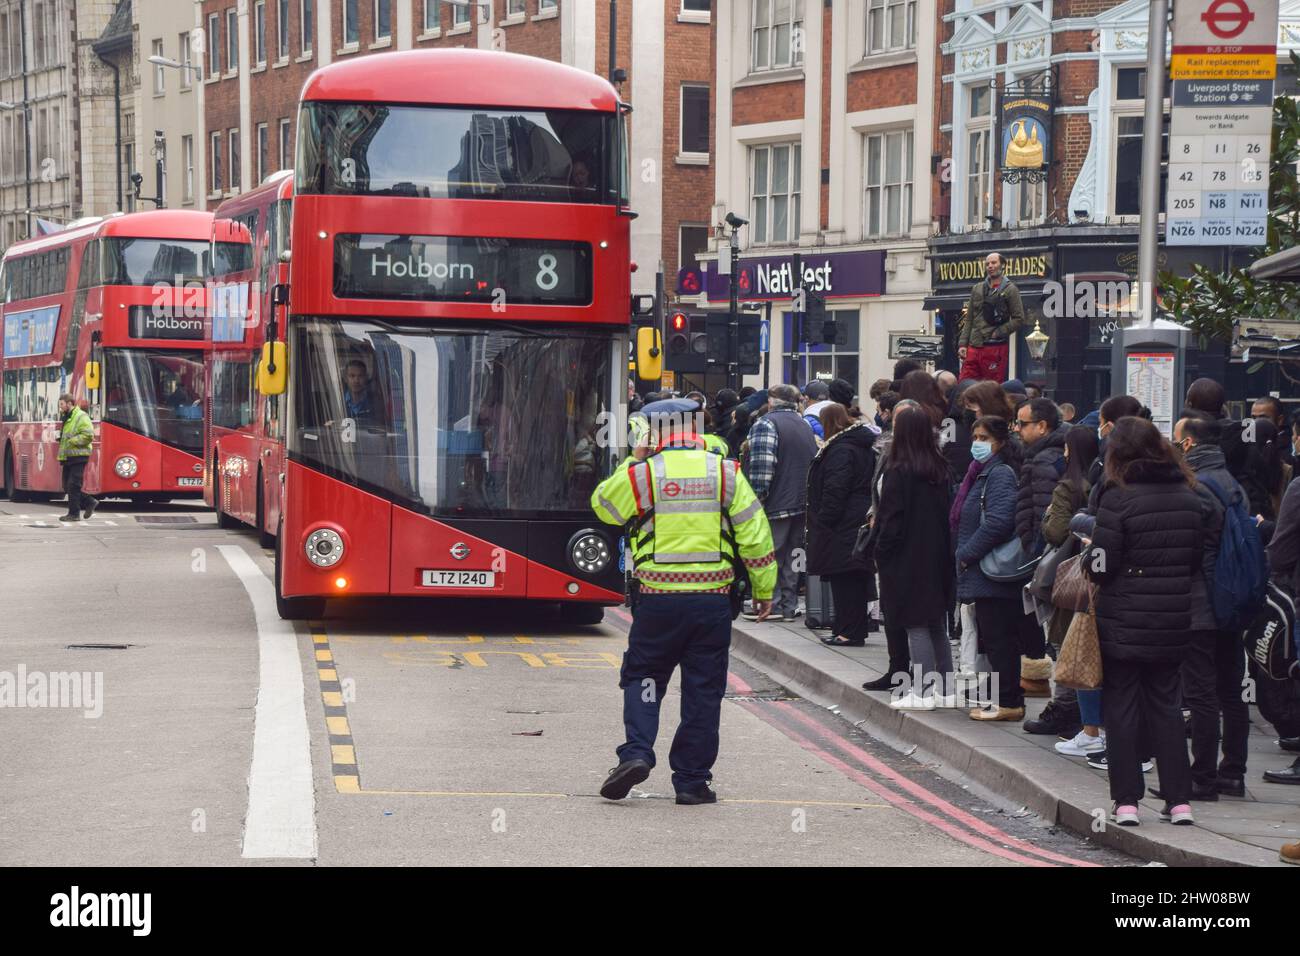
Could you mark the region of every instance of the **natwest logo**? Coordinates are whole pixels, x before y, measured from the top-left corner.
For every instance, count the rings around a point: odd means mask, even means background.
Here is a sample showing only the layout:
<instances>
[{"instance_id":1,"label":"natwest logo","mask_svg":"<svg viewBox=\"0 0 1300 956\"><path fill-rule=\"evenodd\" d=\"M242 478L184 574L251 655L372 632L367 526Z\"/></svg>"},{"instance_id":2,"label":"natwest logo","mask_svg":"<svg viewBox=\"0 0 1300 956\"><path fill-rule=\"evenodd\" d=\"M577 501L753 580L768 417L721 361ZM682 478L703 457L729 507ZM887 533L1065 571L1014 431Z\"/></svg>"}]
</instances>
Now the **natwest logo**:
<instances>
[{"instance_id":1,"label":"natwest logo","mask_svg":"<svg viewBox=\"0 0 1300 956\"><path fill-rule=\"evenodd\" d=\"M795 274L792 263L788 261L778 264L766 264L760 263L756 266L757 282L757 291L759 295L793 295L796 288ZM832 264L827 261L818 267L808 266L803 267L804 288L809 291L827 292L833 290L832 281Z\"/></svg>"}]
</instances>

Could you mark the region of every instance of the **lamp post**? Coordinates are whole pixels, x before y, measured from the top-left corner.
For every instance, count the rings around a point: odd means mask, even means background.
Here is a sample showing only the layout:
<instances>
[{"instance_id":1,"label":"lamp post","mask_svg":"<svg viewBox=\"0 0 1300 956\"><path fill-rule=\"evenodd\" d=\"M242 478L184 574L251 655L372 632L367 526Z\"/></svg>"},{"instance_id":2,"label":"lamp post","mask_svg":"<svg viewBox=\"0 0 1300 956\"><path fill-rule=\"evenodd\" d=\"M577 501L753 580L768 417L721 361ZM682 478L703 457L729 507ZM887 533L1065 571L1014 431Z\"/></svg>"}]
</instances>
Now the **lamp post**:
<instances>
[{"instance_id":1,"label":"lamp post","mask_svg":"<svg viewBox=\"0 0 1300 956\"><path fill-rule=\"evenodd\" d=\"M1036 317L1034 329L1026 337L1026 344L1032 357L1036 360L1043 360L1050 339L1048 335L1042 331L1038 320Z\"/></svg>"},{"instance_id":2,"label":"lamp post","mask_svg":"<svg viewBox=\"0 0 1300 956\"><path fill-rule=\"evenodd\" d=\"M148 62L157 66L176 69L189 74L188 81L192 87L199 87L203 81L202 67L193 61L185 63L160 55L148 56ZM156 205L161 209L165 204L164 191L166 148L160 131L155 130L155 143L157 192ZM205 147L202 99L196 94L197 122L191 156ZM202 42L192 46L191 56L202 56L204 51ZM192 194L198 195L203 192L201 185L196 183ZM185 192L182 188L182 199Z\"/></svg>"}]
</instances>

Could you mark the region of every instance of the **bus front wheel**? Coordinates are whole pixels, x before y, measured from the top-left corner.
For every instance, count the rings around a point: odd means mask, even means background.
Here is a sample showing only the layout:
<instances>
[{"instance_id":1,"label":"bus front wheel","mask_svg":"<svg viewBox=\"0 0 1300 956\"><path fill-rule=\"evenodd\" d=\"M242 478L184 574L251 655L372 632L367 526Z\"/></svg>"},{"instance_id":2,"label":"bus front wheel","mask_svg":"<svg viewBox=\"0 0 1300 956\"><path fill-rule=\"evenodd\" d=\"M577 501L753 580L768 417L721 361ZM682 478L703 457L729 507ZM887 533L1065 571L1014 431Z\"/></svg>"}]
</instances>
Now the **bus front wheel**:
<instances>
[{"instance_id":1,"label":"bus front wheel","mask_svg":"<svg viewBox=\"0 0 1300 956\"><path fill-rule=\"evenodd\" d=\"M325 599L321 597L285 597L282 592L283 530L280 526L275 545L275 567L274 574L277 611L281 619L290 621L317 619L324 616Z\"/></svg>"},{"instance_id":2,"label":"bus front wheel","mask_svg":"<svg viewBox=\"0 0 1300 956\"><path fill-rule=\"evenodd\" d=\"M276 547L277 537L265 530L264 487L262 474L259 469L257 489L255 519L259 546L266 550Z\"/></svg>"}]
</instances>

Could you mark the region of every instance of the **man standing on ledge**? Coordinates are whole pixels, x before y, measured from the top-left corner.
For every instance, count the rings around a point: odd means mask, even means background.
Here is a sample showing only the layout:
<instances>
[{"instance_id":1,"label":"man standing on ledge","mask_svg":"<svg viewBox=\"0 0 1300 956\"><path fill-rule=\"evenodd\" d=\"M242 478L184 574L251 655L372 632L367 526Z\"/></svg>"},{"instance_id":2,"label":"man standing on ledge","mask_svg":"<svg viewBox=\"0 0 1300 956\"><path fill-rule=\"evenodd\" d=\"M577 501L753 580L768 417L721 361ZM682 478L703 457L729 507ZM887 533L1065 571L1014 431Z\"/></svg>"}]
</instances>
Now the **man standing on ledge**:
<instances>
[{"instance_id":1,"label":"man standing on ledge","mask_svg":"<svg viewBox=\"0 0 1300 956\"><path fill-rule=\"evenodd\" d=\"M669 755L677 805L715 804L717 797L709 785L718 751L721 705L726 686L733 607L738 610L738 595L731 594L737 566L749 576L760 621L768 615L777 574L772 538L765 511L736 463L704 449L691 413L666 426L660 416L635 438L635 449L593 493L590 501L597 517L607 524L628 526L628 550L633 561L632 603L633 621L620 674L626 739L617 749L618 763L599 791L605 799L618 800L649 776L654 764L660 705L674 668L680 666L681 717Z\"/></svg>"},{"instance_id":2,"label":"man standing on ledge","mask_svg":"<svg viewBox=\"0 0 1300 956\"><path fill-rule=\"evenodd\" d=\"M973 286L965 318L960 328L958 355L962 362L958 379L981 379L1001 382L1009 377L1009 342L1016 331L1025 325L1026 319L1019 289L1003 275L1004 261L1000 253L990 253L986 258L986 279Z\"/></svg>"}]
</instances>

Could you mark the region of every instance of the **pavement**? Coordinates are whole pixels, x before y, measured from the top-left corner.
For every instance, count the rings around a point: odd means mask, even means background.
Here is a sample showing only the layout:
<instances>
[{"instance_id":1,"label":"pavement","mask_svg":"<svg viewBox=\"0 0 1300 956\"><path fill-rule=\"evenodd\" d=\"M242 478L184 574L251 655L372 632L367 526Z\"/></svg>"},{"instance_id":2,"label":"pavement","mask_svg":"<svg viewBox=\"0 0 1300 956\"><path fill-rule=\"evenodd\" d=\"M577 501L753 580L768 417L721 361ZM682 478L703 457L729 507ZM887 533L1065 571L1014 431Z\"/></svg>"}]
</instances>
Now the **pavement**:
<instances>
[{"instance_id":1,"label":"pavement","mask_svg":"<svg viewBox=\"0 0 1300 956\"><path fill-rule=\"evenodd\" d=\"M1106 824L1111 804L1106 773L1089 767L1083 759L1060 756L1054 749L1055 735L1027 735L1018 722L978 722L968 718L969 707L926 712L893 710L889 705L890 693L862 691L862 684L885 674L888 664L883 632L873 633L863 648L831 648L820 642L831 631L807 629L802 620L757 624L740 617L733 627L732 653L808 700L833 709L874 737L905 751L950 779L962 781L1031 811L1046 821L1088 836L1105 846L1168 866L1285 866L1278 860L1279 845L1300 839L1300 786L1272 784L1262 778L1263 770L1287 768L1297 757L1277 747L1277 734L1252 705L1246 797L1193 803L1196 827L1175 827L1157 819L1163 802L1149 796L1142 804L1142 824L1134 828ZM1036 716L1048 700L1029 697L1026 717ZM1146 777L1149 786L1157 785L1158 769Z\"/></svg>"},{"instance_id":2,"label":"pavement","mask_svg":"<svg viewBox=\"0 0 1300 956\"><path fill-rule=\"evenodd\" d=\"M0 865L112 865L293 866L430 864L671 865L1141 866L1146 860L1011 810L945 778L734 658L722 712L722 748L715 771L720 801L715 807L675 806L667 758L680 703L673 678L661 717L658 767L624 802L605 801L597 793L623 735L618 670L626 644L627 612L611 608L601 626L571 628L505 602L332 602L324 620L287 625L275 615L270 582L272 559L249 529L223 530L197 502L142 506L108 501L89 522L61 526L56 503L0 503ZM20 707L12 687L29 687Z\"/></svg>"}]
</instances>

